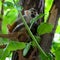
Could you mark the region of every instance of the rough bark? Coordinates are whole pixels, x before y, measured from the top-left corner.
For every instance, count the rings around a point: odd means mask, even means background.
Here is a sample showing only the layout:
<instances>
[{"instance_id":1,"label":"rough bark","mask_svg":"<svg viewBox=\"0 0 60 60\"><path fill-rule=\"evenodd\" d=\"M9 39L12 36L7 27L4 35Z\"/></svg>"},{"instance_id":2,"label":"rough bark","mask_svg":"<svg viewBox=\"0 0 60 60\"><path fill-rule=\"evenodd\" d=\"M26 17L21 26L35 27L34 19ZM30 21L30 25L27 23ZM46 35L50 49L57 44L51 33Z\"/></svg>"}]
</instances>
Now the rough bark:
<instances>
[{"instance_id":1,"label":"rough bark","mask_svg":"<svg viewBox=\"0 0 60 60\"><path fill-rule=\"evenodd\" d=\"M54 27L51 33L50 34L46 34L42 36L42 40L40 46L41 44L41 46L45 52L50 52L50 47L51 49L52 42L56 28L59 16L60 12L59 14L60 9L59 2L60 4L60 0L56 1L58 0L54 0L54 2L50 11L50 14L48 20L46 21L54 26Z\"/></svg>"}]
</instances>

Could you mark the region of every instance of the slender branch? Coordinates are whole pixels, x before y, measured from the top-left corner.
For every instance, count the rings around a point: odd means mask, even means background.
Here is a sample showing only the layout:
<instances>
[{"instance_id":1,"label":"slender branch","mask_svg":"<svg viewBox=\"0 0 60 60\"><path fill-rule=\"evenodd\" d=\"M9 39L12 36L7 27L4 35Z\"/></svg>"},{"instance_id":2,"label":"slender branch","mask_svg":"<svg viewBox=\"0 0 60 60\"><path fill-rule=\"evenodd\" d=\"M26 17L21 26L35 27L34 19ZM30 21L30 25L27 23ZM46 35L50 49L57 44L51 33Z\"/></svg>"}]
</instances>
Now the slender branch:
<instances>
[{"instance_id":1,"label":"slender branch","mask_svg":"<svg viewBox=\"0 0 60 60\"><path fill-rule=\"evenodd\" d=\"M19 14L20 12L20 16L26 28L26 29L28 32L30 36L35 42L40 52L46 57L47 57L46 53L44 52L38 43L34 36L30 30L30 29L27 24L20 10Z\"/></svg>"},{"instance_id":2,"label":"slender branch","mask_svg":"<svg viewBox=\"0 0 60 60\"><path fill-rule=\"evenodd\" d=\"M0 37L3 38L7 38L11 40L12 41L18 41L18 36L22 35L24 33L22 32L13 32L15 33L4 34L0 34Z\"/></svg>"}]
</instances>

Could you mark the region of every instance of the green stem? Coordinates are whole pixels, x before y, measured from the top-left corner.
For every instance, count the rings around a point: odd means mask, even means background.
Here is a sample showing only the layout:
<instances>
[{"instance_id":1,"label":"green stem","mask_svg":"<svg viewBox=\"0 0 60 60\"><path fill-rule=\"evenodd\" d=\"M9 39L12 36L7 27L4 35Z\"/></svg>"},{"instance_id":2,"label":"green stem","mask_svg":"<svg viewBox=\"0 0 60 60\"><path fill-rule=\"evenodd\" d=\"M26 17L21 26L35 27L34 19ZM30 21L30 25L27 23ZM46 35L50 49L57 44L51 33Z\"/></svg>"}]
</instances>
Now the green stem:
<instances>
[{"instance_id":1,"label":"green stem","mask_svg":"<svg viewBox=\"0 0 60 60\"><path fill-rule=\"evenodd\" d=\"M35 42L39 50L43 55L47 57L46 53L44 52L38 43L34 36L30 30L30 29L25 20L21 12L20 11L20 16L28 32L30 36Z\"/></svg>"}]
</instances>

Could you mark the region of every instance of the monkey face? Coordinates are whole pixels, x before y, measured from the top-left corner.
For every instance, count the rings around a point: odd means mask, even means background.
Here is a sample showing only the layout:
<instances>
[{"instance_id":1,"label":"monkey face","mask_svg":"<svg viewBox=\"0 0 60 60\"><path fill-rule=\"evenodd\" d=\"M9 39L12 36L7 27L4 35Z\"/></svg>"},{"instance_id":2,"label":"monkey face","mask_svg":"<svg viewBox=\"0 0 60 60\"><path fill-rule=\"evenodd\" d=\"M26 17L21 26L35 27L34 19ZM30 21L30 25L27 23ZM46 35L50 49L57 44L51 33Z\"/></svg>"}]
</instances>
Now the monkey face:
<instances>
[{"instance_id":1,"label":"monkey face","mask_svg":"<svg viewBox=\"0 0 60 60\"><path fill-rule=\"evenodd\" d=\"M37 9L32 8L28 10L32 11L31 12L31 17L33 18L37 16L38 14L36 10Z\"/></svg>"},{"instance_id":2,"label":"monkey face","mask_svg":"<svg viewBox=\"0 0 60 60\"><path fill-rule=\"evenodd\" d=\"M38 14L36 10L37 9L32 8L28 10L23 11L25 12L23 13L27 16L29 16L33 18L37 16Z\"/></svg>"}]
</instances>

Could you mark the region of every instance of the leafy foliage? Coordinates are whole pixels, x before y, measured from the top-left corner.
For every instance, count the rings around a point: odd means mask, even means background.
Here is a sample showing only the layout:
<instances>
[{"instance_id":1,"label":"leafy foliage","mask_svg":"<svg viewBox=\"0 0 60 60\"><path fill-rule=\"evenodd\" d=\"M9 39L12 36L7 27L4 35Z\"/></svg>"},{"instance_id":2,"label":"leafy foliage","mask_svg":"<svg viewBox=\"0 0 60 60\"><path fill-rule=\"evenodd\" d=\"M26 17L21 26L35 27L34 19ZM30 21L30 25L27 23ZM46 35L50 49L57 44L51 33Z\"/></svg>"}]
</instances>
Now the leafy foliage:
<instances>
[{"instance_id":1,"label":"leafy foliage","mask_svg":"<svg viewBox=\"0 0 60 60\"><path fill-rule=\"evenodd\" d=\"M50 33L52 31L53 27L51 24L46 23L42 23L38 26L37 31L37 33L41 35L43 34Z\"/></svg>"},{"instance_id":2,"label":"leafy foliage","mask_svg":"<svg viewBox=\"0 0 60 60\"><path fill-rule=\"evenodd\" d=\"M23 42L15 42L13 41L9 43L7 49L9 50L7 51L12 51L21 49L25 48L26 44Z\"/></svg>"},{"instance_id":3,"label":"leafy foliage","mask_svg":"<svg viewBox=\"0 0 60 60\"><path fill-rule=\"evenodd\" d=\"M14 4L14 1L13 0L5 0L5 2L4 2L4 16L3 16L3 21L2 21L2 31L3 33L8 33L8 29L7 29L7 26L8 24L12 24L16 19L18 15L18 11L17 10L19 10L22 11L23 8L20 6ZM26 45L26 43L23 43L23 42L13 42L13 41L8 41L8 39L2 39L2 38L0 38L0 45L7 44L7 45L5 49L0 49L0 60L5 60L6 56L8 56L10 54L11 51L14 51L19 49L20 50L20 49L24 49L25 48L24 52L23 52L23 56L25 56L28 52L29 51L31 44L33 47L36 47L36 45L35 42L33 41L31 43L29 43ZM45 22L46 22L47 18L49 14L50 8L51 8L53 2L53 0L45 0L45 14L40 14L38 16L31 20L31 26L30 26L30 29L35 21L36 22L40 18L44 16L45 17ZM42 23L38 26L38 28L37 28L37 32L39 35L46 34L46 33L50 33L52 30L53 27L51 24L47 24L47 23ZM60 60L60 43L55 42L55 43L52 43L52 49L51 50L55 56L56 58L55 58L56 60ZM39 54L40 56L39 57L42 58L42 60L48 59L47 60L52 60L51 57L49 54L47 54L49 56L45 57L41 53ZM60 25L58 23L57 30L56 30L56 33L60 33ZM38 44L40 43L40 40L42 40L39 38L39 36L34 36L35 37L38 43ZM0 0L0 9L2 4L1 2L2 0ZM17 4L16 2L18 2L18 0L15 0L15 2ZM1 14L0 14L0 17L1 17ZM44 15L47 14L47 15ZM26 47L26 48L25 48Z\"/></svg>"},{"instance_id":4,"label":"leafy foliage","mask_svg":"<svg viewBox=\"0 0 60 60\"><path fill-rule=\"evenodd\" d=\"M10 9L14 8L14 6L12 2L6 1L8 2L4 2L4 9Z\"/></svg>"},{"instance_id":5,"label":"leafy foliage","mask_svg":"<svg viewBox=\"0 0 60 60\"><path fill-rule=\"evenodd\" d=\"M8 32L7 27L8 24L11 24L16 20L18 12L17 14L17 11L14 9L7 11L5 17L4 15L4 20L2 22L2 31L3 33L7 33ZM12 18L12 16L13 16L13 17Z\"/></svg>"},{"instance_id":6,"label":"leafy foliage","mask_svg":"<svg viewBox=\"0 0 60 60\"><path fill-rule=\"evenodd\" d=\"M52 6L54 0L45 0L45 10L44 10L46 15L44 16L45 20L45 22L46 22L50 12L50 10Z\"/></svg>"},{"instance_id":7,"label":"leafy foliage","mask_svg":"<svg viewBox=\"0 0 60 60\"><path fill-rule=\"evenodd\" d=\"M8 56L10 52L15 51L20 49L20 50L25 48L26 46L26 44L22 42L16 42L12 41L8 43L5 49L3 49L3 53L1 50L0 53L2 53L1 56L0 60L1 58L1 60L5 60L6 56Z\"/></svg>"},{"instance_id":8,"label":"leafy foliage","mask_svg":"<svg viewBox=\"0 0 60 60\"><path fill-rule=\"evenodd\" d=\"M14 8L14 4L12 2L6 1L4 4L4 15L2 23L2 32L4 33L8 33L7 26L9 23L11 25L16 19L18 15L18 11ZM13 16L13 17L12 18L12 16Z\"/></svg>"},{"instance_id":9,"label":"leafy foliage","mask_svg":"<svg viewBox=\"0 0 60 60\"><path fill-rule=\"evenodd\" d=\"M13 4L11 0L9 1L5 1L4 4L4 14L3 18L4 20L2 22L2 33L6 33L4 34L8 33L7 25L10 24L11 25L16 19L18 15L18 12L16 8L15 7L14 2ZM27 43L21 42L16 42L7 40L9 39L4 39L0 38L1 43L0 41L1 44L0 45L7 44L6 48L2 50L0 50L0 54L1 52L0 57L1 55L0 60L5 60L5 59L10 53L11 52L16 50L20 50L25 48L26 44ZM20 7L20 9L21 9L21 8Z\"/></svg>"},{"instance_id":10,"label":"leafy foliage","mask_svg":"<svg viewBox=\"0 0 60 60\"><path fill-rule=\"evenodd\" d=\"M57 50L56 48L55 54L56 56L55 55L56 59L56 60L60 60L60 46Z\"/></svg>"},{"instance_id":11,"label":"leafy foliage","mask_svg":"<svg viewBox=\"0 0 60 60\"><path fill-rule=\"evenodd\" d=\"M60 31L60 19L59 17L58 24L56 29L56 33L58 33L59 35Z\"/></svg>"},{"instance_id":12,"label":"leafy foliage","mask_svg":"<svg viewBox=\"0 0 60 60\"><path fill-rule=\"evenodd\" d=\"M51 50L55 56L55 59L58 60L60 59L60 43L56 42L53 42L52 50Z\"/></svg>"}]
</instances>

